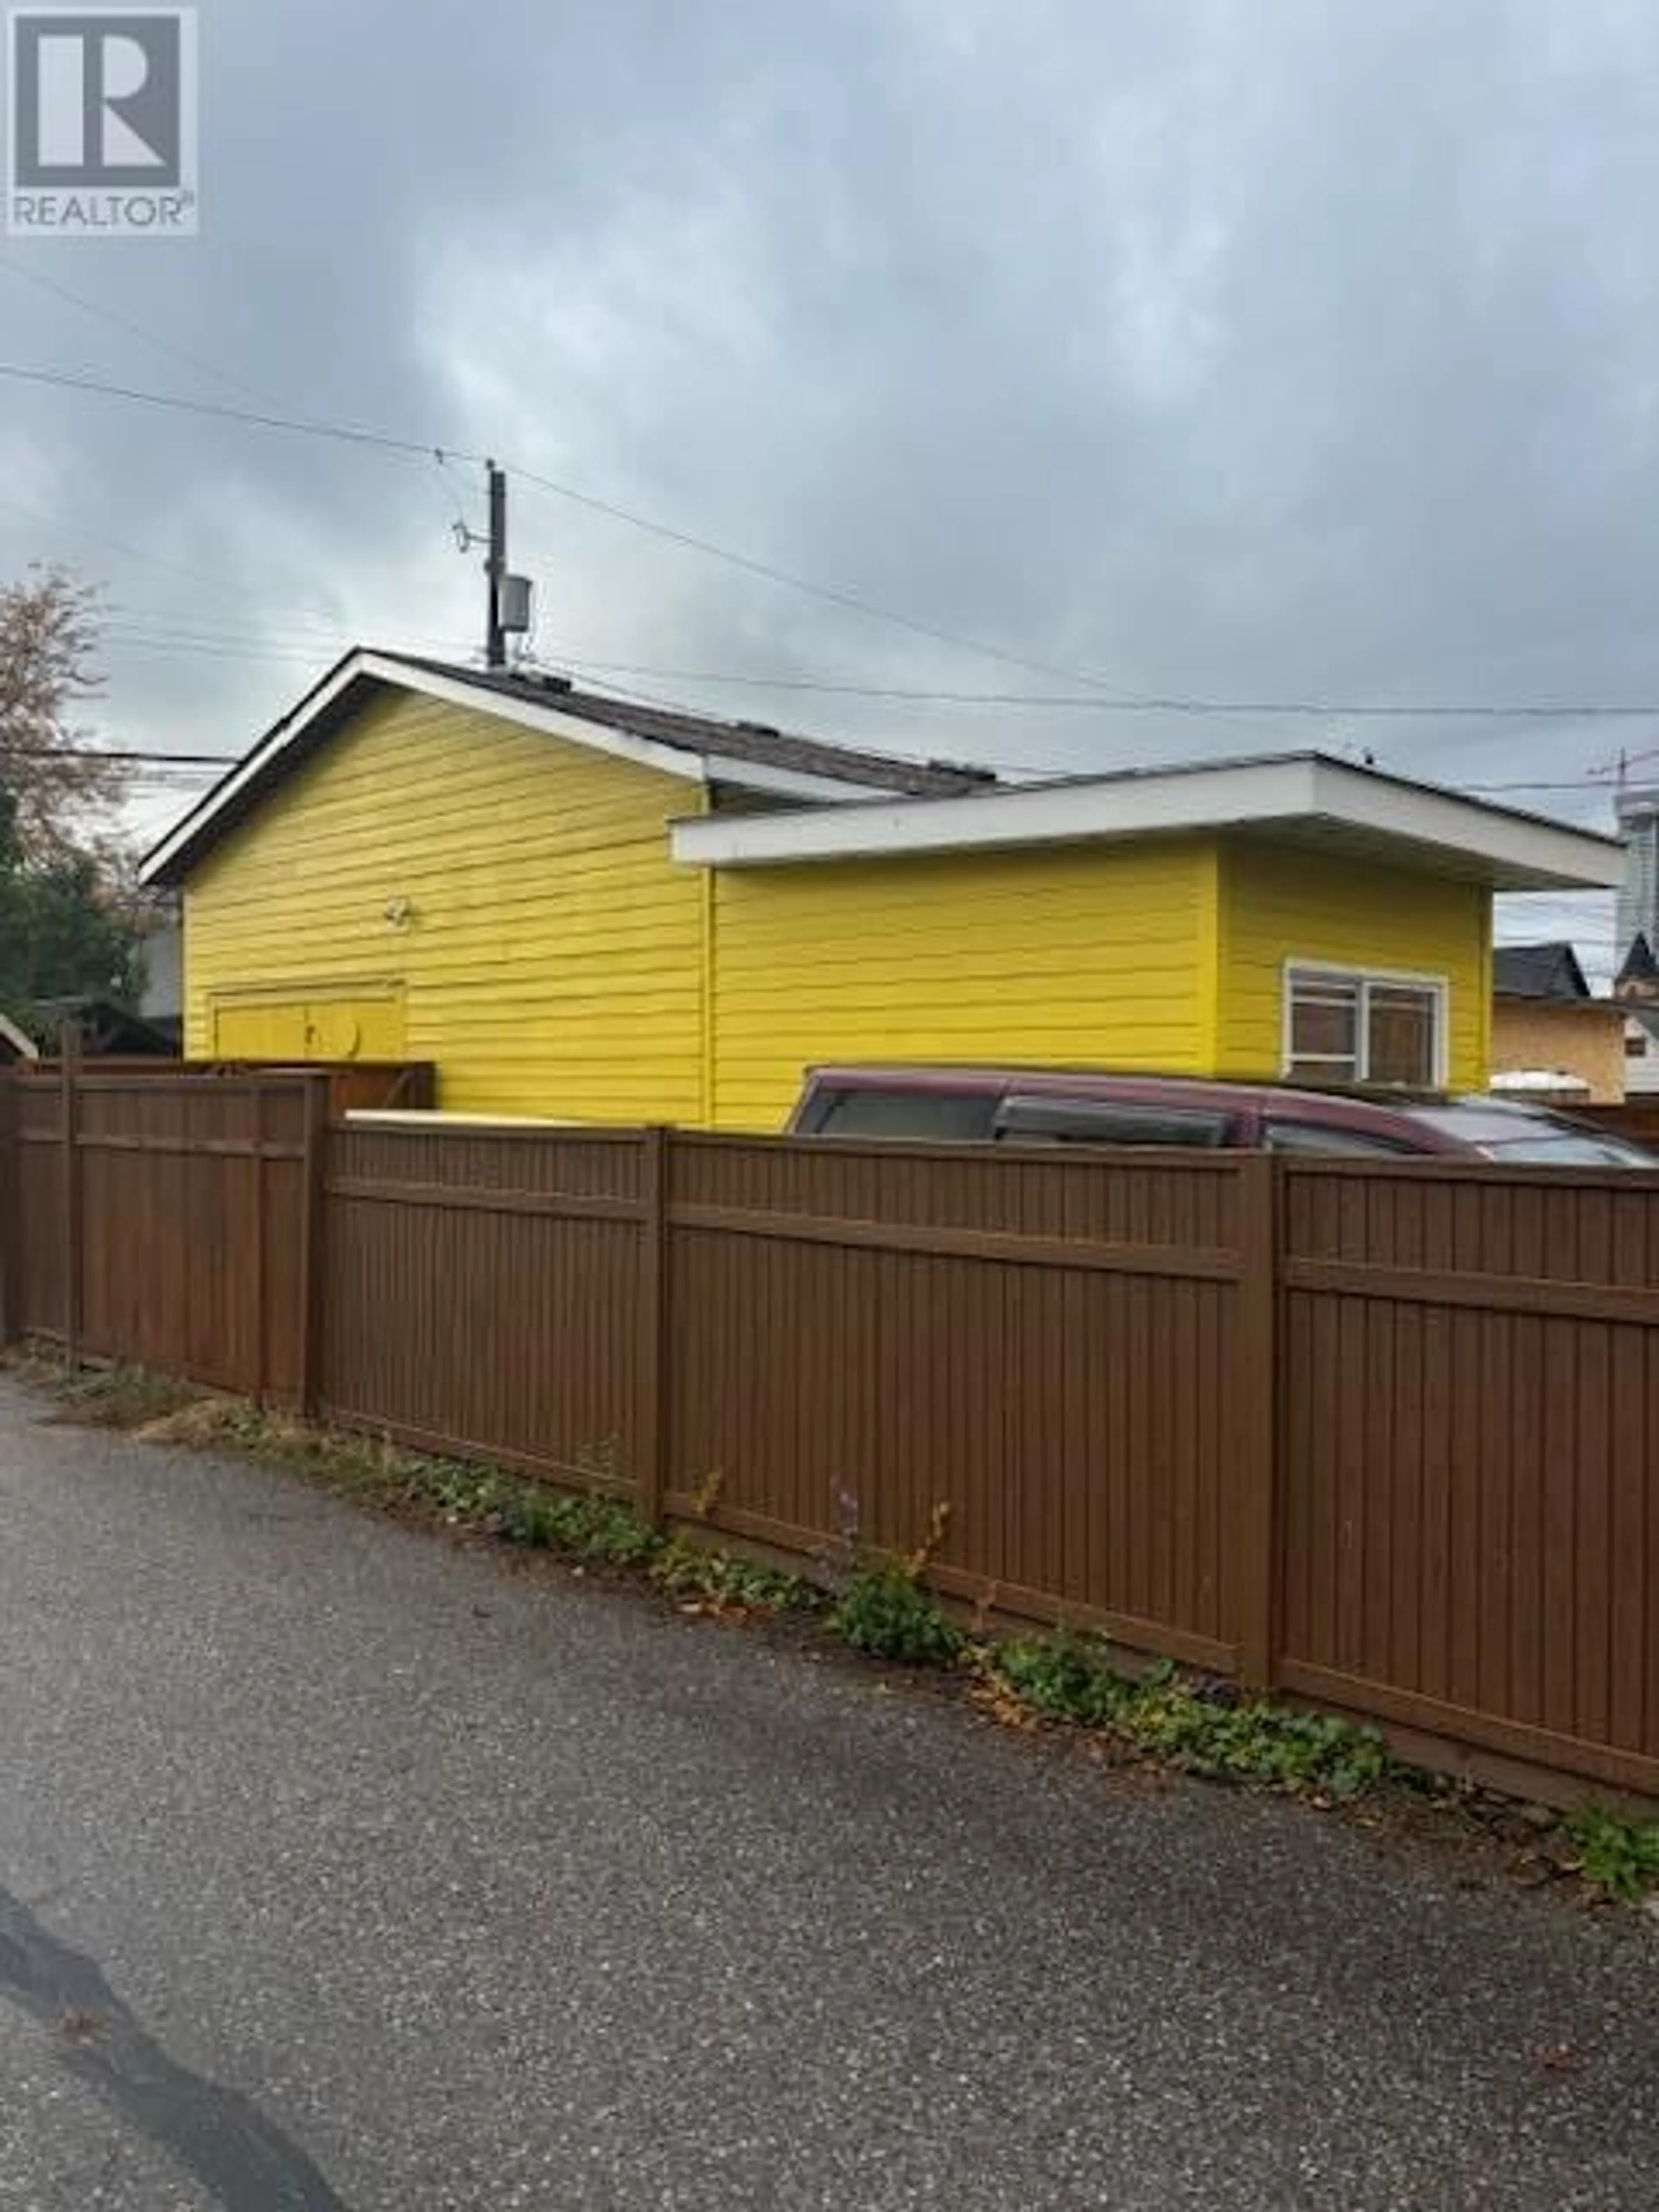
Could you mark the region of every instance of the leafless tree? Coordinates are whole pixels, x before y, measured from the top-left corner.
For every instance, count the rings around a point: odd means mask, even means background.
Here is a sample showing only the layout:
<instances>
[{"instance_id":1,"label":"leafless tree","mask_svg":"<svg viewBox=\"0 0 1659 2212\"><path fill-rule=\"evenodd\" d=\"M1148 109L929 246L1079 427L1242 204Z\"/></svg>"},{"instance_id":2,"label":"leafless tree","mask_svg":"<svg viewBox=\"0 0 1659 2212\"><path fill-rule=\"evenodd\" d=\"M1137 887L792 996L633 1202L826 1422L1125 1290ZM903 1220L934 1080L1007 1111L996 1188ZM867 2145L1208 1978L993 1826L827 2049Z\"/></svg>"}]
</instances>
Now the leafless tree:
<instances>
[{"instance_id":1,"label":"leafless tree","mask_svg":"<svg viewBox=\"0 0 1659 2212\"><path fill-rule=\"evenodd\" d=\"M0 586L0 781L15 801L17 834L25 858L47 860L70 851L108 848L112 815L128 781L123 763L103 757L79 716L81 708L101 694L101 679L96 671L98 592L58 567L33 567L24 580Z\"/></svg>"}]
</instances>

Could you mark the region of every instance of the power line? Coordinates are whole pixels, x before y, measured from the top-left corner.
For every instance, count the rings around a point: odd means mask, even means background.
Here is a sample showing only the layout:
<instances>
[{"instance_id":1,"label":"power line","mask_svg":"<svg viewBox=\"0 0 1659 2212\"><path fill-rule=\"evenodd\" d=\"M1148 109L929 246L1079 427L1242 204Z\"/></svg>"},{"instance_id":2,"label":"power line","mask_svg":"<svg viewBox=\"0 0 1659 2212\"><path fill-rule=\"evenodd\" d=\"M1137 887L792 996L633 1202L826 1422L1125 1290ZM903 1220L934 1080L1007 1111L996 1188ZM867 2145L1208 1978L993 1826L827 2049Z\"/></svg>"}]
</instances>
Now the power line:
<instances>
[{"instance_id":1,"label":"power line","mask_svg":"<svg viewBox=\"0 0 1659 2212\"><path fill-rule=\"evenodd\" d=\"M891 610L856 594L758 560L702 536L665 523L514 464L508 464L514 482L535 487L560 499L764 580L902 629L927 640L1055 678L1089 685L1111 703L1129 706L1135 696L1123 694L1103 677L1052 663Z\"/></svg>"},{"instance_id":2,"label":"power line","mask_svg":"<svg viewBox=\"0 0 1659 2212\"><path fill-rule=\"evenodd\" d=\"M220 769L234 765L238 756L203 753L180 753L153 749L68 744L48 746L15 746L0 740L0 759L82 760L131 764L151 764L189 769L207 768Z\"/></svg>"},{"instance_id":3,"label":"power line","mask_svg":"<svg viewBox=\"0 0 1659 2212\"><path fill-rule=\"evenodd\" d=\"M674 671L613 663L618 672L636 672L661 680L722 682L918 703L1035 707L1206 716L1313 717L1323 719L1563 720L1659 717L1659 707L1650 702L1383 702L1287 698L1238 699L1123 692L1098 675L1043 660L888 608L861 596L797 574L515 464L512 471L519 482L759 579L957 649L1090 687L1087 696L945 691L832 682L825 679L762 678L733 672ZM430 441L415 441L362 426L238 408L42 368L0 362L0 379L107 398L280 433L324 439L428 459L453 459L483 466L488 457Z\"/></svg>"},{"instance_id":4,"label":"power line","mask_svg":"<svg viewBox=\"0 0 1659 2212\"><path fill-rule=\"evenodd\" d=\"M55 296L181 362L213 380L256 399L271 403L272 395L100 302L90 299L55 279L27 267L7 256L0 256L0 270Z\"/></svg>"},{"instance_id":5,"label":"power line","mask_svg":"<svg viewBox=\"0 0 1659 2212\"><path fill-rule=\"evenodd\" d=\"M428 441L412 441L363 427L242 409L176 394L159 393L89 377L20 364L0 362L0 376L15 381L114 398L163 410L196 415L259 428L327 440L428 459L441 454L482 465L486 457Z\"/></svg>"},{"instance_id":6,"label":"power line","mask_svg":"<svg viewBox=\"0 0 1659 2212\"><path fill-rule=\"evenodd\" d=\"M1462 786L1465 789L1486 793L1530 792L1564 792L1605 793L1609 787L1596 770L1590 770L1576 779L1538 780L1471 782Z\"/></svg>"},{"instance_id":7,"label":"power line","mask_svg":"<svg viewBox=\"0 0 1659 2212\"><path fill-rule=\"evenodd\" d=\"M547 658L570 669L641 675L650 679L839 696L901 703L1053 709L1095 713L1120 712L1224 716L1315 717L1336 721L1349 719L1401 719L1567 720L1613 716L1659 718L1659 704L1611 702L1390 702L1276 699L1234 700L1200 696L1162 696L1107 698L1095 695L951 690L873 684L823 678L763 676L744 671L685 669L570 654L549 647Z\"/></svg>"},{"instance_id":8,"label":"power line","mask_svg":"<svg viewBox=\"0 0 1659 2212\"><path fill-rule=\"evenodd\" d=\"M1115 695L1103 678L1031 658L944 627L922 622L835 586L823 585L529 470L514 466L513 473L519 482L757 577L946 645ZM483 465L488 457L432 441L414 441L360 426L237 408L177 394L160 393L92 377L16 363L0 362L0 377L42 386L89 394L277 432L321 438L422 458L449 458Z\"/></svg>"},{"instance_id":9,"label":"power line","mask_svg":"<svg viewBox=\"0 0 1659 2212\"><path fill-rule=\"evenodd\" d=\"M336 656L356 649L374 650L362 645L362 640L337 628L331 630L282 623L266 629L254 627L220 629L182 617L176 619L145 609L111 615L98 624L101 633L118 638L137 639L159 645L174 641L186 647L198 645L255 649L277 647ZM409 648L441 649L463 654L476 649L471 640L413 631L398 633L409 641Z\"/></svg>"},{"instance_id":10,"label":"power line","mask_svg":"<svg viewBox=\"0 0 1659 2212\"><path fill-rule=\"evenodd\" d=\"M267 608L272 605L259 592L232 586L210 572L180 563L122 539L89 532L9 500L0 500L0 510L54 534L96 547L155 570L179 577L225 596ZM292 620L337 622L337 611L325 609L320 600L292 605L278 602L276 609Z\"/></svg>"}]
</instances>

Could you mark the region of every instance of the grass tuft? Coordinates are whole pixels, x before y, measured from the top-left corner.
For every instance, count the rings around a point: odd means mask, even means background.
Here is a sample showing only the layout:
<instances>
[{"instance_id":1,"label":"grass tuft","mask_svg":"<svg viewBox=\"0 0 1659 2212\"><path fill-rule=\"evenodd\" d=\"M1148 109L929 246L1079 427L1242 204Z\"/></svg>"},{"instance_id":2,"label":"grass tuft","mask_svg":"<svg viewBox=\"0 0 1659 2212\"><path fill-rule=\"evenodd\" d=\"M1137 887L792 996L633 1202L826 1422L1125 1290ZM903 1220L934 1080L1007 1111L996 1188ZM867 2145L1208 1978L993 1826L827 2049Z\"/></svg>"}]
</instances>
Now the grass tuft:
<instances>
[{"instance_id":1,"label":"grass tuft","mask_svg":"<svg viewBox=\"0 0 1659 2212\"><path fill-rule=\"evenodd\" d=\"M54 1388L58 1402L58 1418L69 1423L130 1431L173 1415L200 1399L196 1389L138 1366L119 1364L69 1374L57 1367Z\"/></svg>"}]
</instances>

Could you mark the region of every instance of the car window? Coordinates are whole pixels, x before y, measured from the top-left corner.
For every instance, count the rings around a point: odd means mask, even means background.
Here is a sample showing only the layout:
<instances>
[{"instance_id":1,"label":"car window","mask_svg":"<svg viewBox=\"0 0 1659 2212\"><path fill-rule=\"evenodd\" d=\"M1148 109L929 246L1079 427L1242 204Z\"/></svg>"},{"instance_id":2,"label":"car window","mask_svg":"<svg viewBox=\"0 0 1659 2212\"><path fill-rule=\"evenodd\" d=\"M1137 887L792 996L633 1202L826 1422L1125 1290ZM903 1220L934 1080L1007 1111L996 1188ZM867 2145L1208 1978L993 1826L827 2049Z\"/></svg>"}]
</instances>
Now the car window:
<instances>
[{"instance_id":1,"label":"car window","mask_svg":"<svg viewBox=\"0 0 1659 2212\"><path fill-rule=\"evenodd\" d=\"M1004 1141L1218 1147L1226 1144L1231 1121L1221 1109L1133 1102L1017 1096L1006 1100L996 1119L996 1136Z\"/></svg>"},{"instance_id":2,"label":"car window","mask_svg":"<svg viewBox=\"0 0 1659 2212\"><path fill-rule=\"evenodd\" d=\"M1539 1109L1494 1102L1407 1109L1410 1116L1468 1144L1470 1148L1488 1157L1517 1164L1659 1167L1659 1155L1632 1141Z\"/></svg>"},{"instance_id":3,"label":"car window","mask_svg":"<svg viewBox=\"0 0 1659 2212\"><path fill-rule=\"evenodd\" d=\"M1333 1157L1421 1157L1426 1147L1378 1133L1333 1124L1273 1118L1265 1124L1264 1147L1273 1152Z\"/></svg>"},{"instance_id":4,"label":"car window","mask_svg":"<svg viewBox=\"0 0 1659 2212\"><path fill-rule=\"evenodd\" d=\"M916 1089L846 1089L827 1092L811 1121L809 1133L842 1137L952 1141L986 1139L991 1136L997 1101L992 1094Z\"/></svg>"},{"instance_id":5,"label":"car window","mask_svg":"<svg viewBox=\"0 0 1659 2212\"><path fill-rule=\"evenodd\" d=\"M1564 1132L1523 1135L1516 1139L1498 1142L1484 1142L1478 1147L1487 1158L1502 1162L1575 1166L1609 1165L1652 1170L1659 1168L1659 1155L1619 1138L1600 1136L1593 1133L1578 1133Z\"/></svg>"}]
</instances>

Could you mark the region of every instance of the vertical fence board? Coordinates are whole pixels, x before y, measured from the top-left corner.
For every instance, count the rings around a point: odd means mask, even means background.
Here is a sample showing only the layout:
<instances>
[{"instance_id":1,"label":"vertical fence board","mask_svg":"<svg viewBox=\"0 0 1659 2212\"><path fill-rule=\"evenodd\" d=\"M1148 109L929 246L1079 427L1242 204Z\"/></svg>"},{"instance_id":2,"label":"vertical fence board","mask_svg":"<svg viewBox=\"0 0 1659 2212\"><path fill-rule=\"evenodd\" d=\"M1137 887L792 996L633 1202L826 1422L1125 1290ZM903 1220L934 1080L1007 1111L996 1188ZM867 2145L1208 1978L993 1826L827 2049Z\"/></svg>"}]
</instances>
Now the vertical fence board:
<instances>
[{"instance_id":1,"label":"vertical fence board","mask_svg":"<svg viewBox=\"0 0 1659 2212\"><path fill-rule=\"evenodd\" d=\"M1285 1163L1284 1385L1291 1400L1304 1393L1311 1417L1286 1422L1283 1459L1285 1611L1280 1677L1291 1687L1506 1755L1648 1792L1659 1784L1659 1545L1651 1539L1659 1504L1659 1175ZM1322 1594L1320 1564L1334 1517L1335 1553Z\"/></svg>"}]
</instances>

